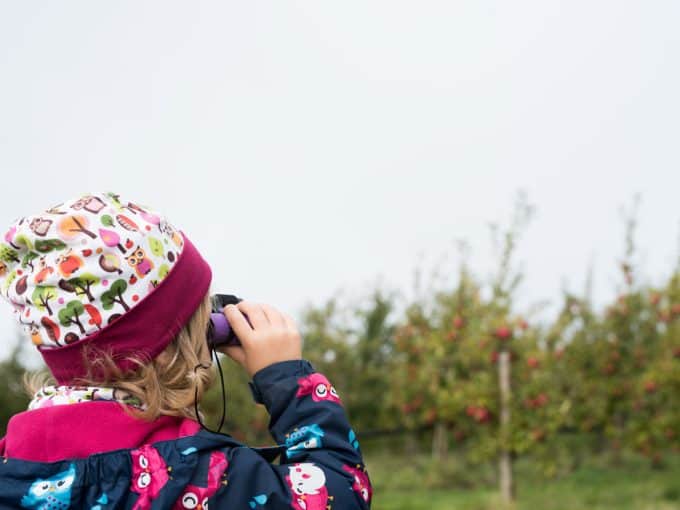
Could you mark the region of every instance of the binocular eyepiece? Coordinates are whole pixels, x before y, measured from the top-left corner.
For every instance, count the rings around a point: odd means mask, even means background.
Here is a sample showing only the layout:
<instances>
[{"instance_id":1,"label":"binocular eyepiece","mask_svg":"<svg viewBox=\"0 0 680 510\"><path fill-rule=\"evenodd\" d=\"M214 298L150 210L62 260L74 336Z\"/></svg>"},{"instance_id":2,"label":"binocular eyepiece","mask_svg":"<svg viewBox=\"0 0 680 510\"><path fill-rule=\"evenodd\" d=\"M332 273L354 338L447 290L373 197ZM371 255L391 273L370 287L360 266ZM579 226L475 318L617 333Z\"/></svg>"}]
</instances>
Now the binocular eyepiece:
<instances>
[{"instance_id":1,"label":"binocular eyepiece","mask_svg":"<svg viewBox=\"0 0 680 510\"><path fill-rule=\"evenodd\" d=\"M210 320L208 326L207 339L209 347L216 347L224 345L240 345L240 342L230 325L223 311L224 307L229 304L236 304L243 300L235 295L219 294L215 294L211 296L211 309Z\"/></svg>"}]
</instances>

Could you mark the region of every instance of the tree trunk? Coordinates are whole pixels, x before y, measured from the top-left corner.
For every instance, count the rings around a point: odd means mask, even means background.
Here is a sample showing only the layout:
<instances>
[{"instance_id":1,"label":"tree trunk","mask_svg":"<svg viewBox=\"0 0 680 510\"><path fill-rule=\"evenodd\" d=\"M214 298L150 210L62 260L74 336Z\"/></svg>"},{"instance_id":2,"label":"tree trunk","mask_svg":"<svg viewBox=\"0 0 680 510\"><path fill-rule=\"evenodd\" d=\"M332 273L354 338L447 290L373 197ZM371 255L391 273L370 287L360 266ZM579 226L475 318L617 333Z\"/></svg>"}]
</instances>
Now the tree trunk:
<instances>
[{"instance_id":1,"label":"tree trunk","mask_svg":"<svg viewBox=\"0 0 680 510\"><path fill-rule=\"evenodd\" d=\"M433 459L441 462L445 461L448 453L448 437L445 423L441 422L436 422L433 429L432 452Z\"/></svg>"},{"instance_id":2,"label":"tree trunk","mask_svg":"<svg viewBox=\"0 0 680 510\"><path fill-rule=\"evenodd\" d=\"M500 403L500 433L501 445L499 457L499 488L503 502L507 504L511 503L514 499L514 489L512 467L512 459L509 447L510 433L510 401L511 397L510 374L510 355L508 351L504 350L499 355L498 363L499 369Z\"/></svg>"}]
</instances>

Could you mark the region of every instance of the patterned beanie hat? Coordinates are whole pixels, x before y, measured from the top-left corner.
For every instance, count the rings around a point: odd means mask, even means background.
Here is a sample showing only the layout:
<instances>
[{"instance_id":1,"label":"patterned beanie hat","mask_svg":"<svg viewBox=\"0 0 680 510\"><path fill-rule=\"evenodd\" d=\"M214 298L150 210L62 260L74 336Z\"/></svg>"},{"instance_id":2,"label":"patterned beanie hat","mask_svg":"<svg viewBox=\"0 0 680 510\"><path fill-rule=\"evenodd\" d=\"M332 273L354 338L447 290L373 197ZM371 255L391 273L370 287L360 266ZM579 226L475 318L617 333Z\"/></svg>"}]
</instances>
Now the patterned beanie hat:
<instances>
[{"instance_id":1,"label":"patterned beanie hat","mask_svg":"<svg viewBox=\"0 0 680 510\"><path fill-rule=\"evenodd\" d=\"M109 353L121 369L128 370L137 366L125 358L131 355L144 360L151 360L168 345L198 307L209 289L211 278L210 267L183 233L174 228L164 217L150 209L122 199L115 193L92 193L57 205L37 215L19 218L6 232L0 242L0 294L10 302L17 319L24 327L59 383L66 384L85 375L98 349Z\"/></svg>"}]
</instances>

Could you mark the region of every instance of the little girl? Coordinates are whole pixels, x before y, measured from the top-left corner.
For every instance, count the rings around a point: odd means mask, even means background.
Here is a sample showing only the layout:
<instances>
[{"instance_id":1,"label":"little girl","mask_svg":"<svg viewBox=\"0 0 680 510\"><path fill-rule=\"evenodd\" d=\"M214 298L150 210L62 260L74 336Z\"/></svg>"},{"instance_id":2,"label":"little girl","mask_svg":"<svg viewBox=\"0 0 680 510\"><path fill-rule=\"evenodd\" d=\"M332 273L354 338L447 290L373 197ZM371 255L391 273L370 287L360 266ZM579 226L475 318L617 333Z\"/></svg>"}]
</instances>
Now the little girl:
<instances>
[{"instance_id":1,"label":"little girl","mask_svg":"<svg viewBox=\"0 0 680 510\"><path fill-rule=\"evenodd\" d=\"M231 436L210 432L200 426L196 405L215 378L206 337L210 314L211 269L187 237L161 215L111 193L88 194L15 221L0 241L0 293L7 299L51 371L51 380L33 376L28 382L34 394L28 410L13 416L0 443L0 508L59 509L73 508L92 509L253 509L337 510L370 508L372 491L359 447L337 393L328 380L301 357L301 337L292 319L272 306L245 301L225 307L224 314L242 345L221 348L253 377L250 386L255 401L265 405L271 417L269 428L277 446L253 449L234 440ZM280 464L270 463L280 455Z\"/></svg>"}]
</instances>

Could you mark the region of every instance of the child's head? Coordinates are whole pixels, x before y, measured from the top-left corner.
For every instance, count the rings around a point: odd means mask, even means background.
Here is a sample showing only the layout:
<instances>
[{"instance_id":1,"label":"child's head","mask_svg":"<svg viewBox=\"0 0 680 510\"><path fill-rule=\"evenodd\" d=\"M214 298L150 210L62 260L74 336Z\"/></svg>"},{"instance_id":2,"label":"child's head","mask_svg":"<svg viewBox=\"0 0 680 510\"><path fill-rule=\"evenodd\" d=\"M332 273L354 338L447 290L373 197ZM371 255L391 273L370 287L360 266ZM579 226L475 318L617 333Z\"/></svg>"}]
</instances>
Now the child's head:
<instances>
[{"instance_id":1,"label":"child's head","mask_svg":"<svg viewBox=\"0 0 680 510\"><path fill-rule=\"evenodd\" d=\"M208 296L211 269L189 240L160 214L111 193L92 193L64 202L35 215L22 217L9 227L0 243L0 294L10 302L17 318L39 350L57 383L69 385L114 385L137 396L148 406L145 417L154 419L159 413L191 416L195 390L202 394L213 376L212 371L195 367L211 364L205 337L210 311Z\"/></svg>"}]
</instances>

